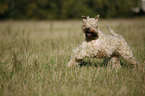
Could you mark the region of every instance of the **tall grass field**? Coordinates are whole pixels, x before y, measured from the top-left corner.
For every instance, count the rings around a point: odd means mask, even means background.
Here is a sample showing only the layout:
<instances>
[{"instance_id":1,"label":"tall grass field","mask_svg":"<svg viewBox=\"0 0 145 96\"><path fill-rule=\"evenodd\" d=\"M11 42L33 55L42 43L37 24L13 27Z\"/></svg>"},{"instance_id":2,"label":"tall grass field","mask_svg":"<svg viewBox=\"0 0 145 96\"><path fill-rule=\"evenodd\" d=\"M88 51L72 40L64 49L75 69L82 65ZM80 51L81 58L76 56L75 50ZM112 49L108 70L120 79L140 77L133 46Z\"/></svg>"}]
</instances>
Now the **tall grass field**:
<instances>
[{"instance_id":1,"label":"tall grass field","mask_svg":"<svg viewBox=\"0 0 145 96\"><path fill-rule=\"evenodd\" d=\"M94 58L83 58L86 63L84 66L79 66L72 68L67 68L66 66L70 58L73 49L83 42L84 36L82 30L82 20L54 21L1 21L0 24L0 96L145 96L145 19L143 16L142 18L126 19L111 19L107 20L101 19L98 22L101 31L107 34L110 34L108 30L106 25L110 25L111 28L117 33L121 34L126 40L130 46L132 50L134 55L140 62L141 67L140 69L129 67L131 66L124 61L121 61L122 67L117 70L111 68L107 66L102 66L102 59Z\"/></svg>"}]
</instances>

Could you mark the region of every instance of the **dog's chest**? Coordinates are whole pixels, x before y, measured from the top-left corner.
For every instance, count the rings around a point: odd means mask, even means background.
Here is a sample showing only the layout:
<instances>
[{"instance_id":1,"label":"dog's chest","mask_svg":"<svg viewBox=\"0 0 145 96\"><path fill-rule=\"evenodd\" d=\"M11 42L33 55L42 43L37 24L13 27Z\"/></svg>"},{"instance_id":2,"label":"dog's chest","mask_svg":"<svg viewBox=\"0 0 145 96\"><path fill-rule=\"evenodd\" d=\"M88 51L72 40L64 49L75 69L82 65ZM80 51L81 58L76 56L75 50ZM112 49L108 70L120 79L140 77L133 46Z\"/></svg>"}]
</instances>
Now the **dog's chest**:
<instances>
[{"instance_id":1,"label":"dog's chest","mask_svg":"<svg viewBox=\"0 0 145 96\"><path fill-rule=\"evenodd\" d=\"M83 50L85 50L85 52L86 52L88 57L96 57L101 58L108 57L108 55L104 52L106 51L102 49L102 45L100 41L99 43L99 40L93 40L95 41L87 42L84 41L82 45Z\"/></svg>"}]
</instances>

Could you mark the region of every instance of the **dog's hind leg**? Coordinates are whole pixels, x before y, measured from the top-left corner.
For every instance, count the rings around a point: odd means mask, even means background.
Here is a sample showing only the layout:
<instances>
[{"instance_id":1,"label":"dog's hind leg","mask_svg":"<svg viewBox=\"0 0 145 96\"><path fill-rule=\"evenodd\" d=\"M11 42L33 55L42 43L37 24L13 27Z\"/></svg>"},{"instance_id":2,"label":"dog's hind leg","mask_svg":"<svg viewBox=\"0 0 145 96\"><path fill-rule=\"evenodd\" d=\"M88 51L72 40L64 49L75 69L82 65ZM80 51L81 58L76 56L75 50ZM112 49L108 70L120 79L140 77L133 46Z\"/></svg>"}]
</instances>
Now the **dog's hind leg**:
<instances>
[{"instance_id":1,"label":"dog's hind leg","mask_svg":"<svg viewBox=\"0 0 145 96\"><path fill-rule=\"evenodd\" d=\"M108 64L107 65L112 68L117 69L121 68L120 59L119 57L114 56L110 58L109 57Z\"/></svg>"},{"instance_id":2,"label":"dog's hind leg","mask_svg":"<svg viewBox=\"0 0 145 96\"><path fill-rule=\"evenodd\" d=\"M127 46L123 48L121 48L123 49L119 51L119 56L121 57L126 61L131 64L133 64L134 67L139 67L140 65L139 61L135 60L137 59L133 56L132 50L128 47L130 46L127 47Z\"/></svg>"},{"instance_id":3,"label":"dog's hind leg","mask_svg":"<svg viewBox=\"0 0 145 96\"><path fill-rule=\"evenodd\" d=\"M140 64L138 60L136 60L136 58L134 56L126 55L123 56L123 55L120 56L126 61L131 64L135 67L140 67Z\"/></svg>"}]
</instances>

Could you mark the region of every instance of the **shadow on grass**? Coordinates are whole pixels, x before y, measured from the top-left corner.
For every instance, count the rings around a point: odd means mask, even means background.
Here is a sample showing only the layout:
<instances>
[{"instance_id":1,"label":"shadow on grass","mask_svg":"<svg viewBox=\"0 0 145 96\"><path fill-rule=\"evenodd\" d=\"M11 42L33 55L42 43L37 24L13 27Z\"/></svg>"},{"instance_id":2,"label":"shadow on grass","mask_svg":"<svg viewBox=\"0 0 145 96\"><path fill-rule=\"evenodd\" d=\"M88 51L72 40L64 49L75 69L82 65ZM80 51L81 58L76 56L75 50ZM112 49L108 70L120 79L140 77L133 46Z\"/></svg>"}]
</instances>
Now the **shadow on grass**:
<instances>
[{"instance_id":1,"label":"shadow on grass","mask_svg":"<svg viewBox=\"0 0 145 96\"><path fill-rule=\"evenodd\" d=\"M96 61L98 60L93 61L89 60L86 61L85 59L83 62L82 60L82 63L77 66L82 67L97 67L95 68L102 67L109 67L109 65L103 61L102 62ZM134 69L135 67L134 68L133 64L130 64L126 62L121 60L120 62L121 66L121 67L130 69Z\"/></svg>"},{"instance_id":2,"label":"shadow on grass","mask_svg":"<svg viewBox=\"0 0 145 96\"><path fill-rule=\"evenodd\" d=\"M106 67L108 65L103 62L93 62L89 60L87 61L82 61L82 63L78 66L83 67L83 66L90 67Z\"/></svg>"}]
</instances>

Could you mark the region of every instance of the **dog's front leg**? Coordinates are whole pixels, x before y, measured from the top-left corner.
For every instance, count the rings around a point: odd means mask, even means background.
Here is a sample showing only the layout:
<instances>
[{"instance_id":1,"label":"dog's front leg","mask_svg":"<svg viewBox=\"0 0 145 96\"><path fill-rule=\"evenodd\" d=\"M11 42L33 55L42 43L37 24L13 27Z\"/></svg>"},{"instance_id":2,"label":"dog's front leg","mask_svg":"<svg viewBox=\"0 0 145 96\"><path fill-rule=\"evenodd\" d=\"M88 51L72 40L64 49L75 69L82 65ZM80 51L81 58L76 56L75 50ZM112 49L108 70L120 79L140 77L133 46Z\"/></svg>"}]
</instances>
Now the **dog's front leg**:
<instances>
[{"instance_id":1,"label":"dog's front leg","mask_svg":"<svg viewBox=\"0 0 145 96\"><path fill-rule=\"evenodd\" d=\"M74 67L80 64L81 64L82 59L71 58L67 66L68 67Z\"/></svg>"},{"instance_id":2,"label":"dog's front leg","mask_svg":"<svg viewBox=\"0 0 145 96\"><path fill-rule=\"evenodd\" d=\"M81 47L77 47L75 50L74 49L72 54L70 60L67 66L70 67L75 67L77 65L81 64L82 60L86 55L86 51L80 46Z\"/></svg>"}]
</instances>

